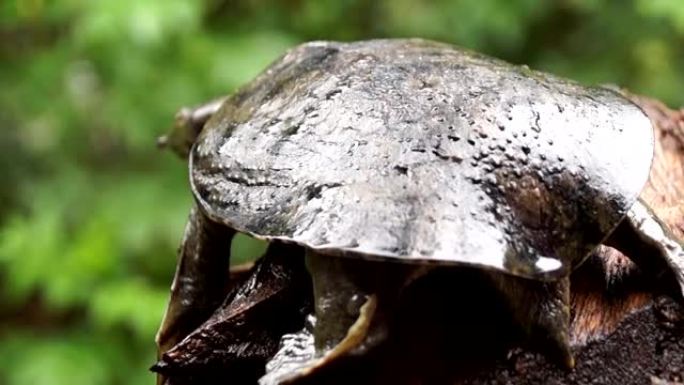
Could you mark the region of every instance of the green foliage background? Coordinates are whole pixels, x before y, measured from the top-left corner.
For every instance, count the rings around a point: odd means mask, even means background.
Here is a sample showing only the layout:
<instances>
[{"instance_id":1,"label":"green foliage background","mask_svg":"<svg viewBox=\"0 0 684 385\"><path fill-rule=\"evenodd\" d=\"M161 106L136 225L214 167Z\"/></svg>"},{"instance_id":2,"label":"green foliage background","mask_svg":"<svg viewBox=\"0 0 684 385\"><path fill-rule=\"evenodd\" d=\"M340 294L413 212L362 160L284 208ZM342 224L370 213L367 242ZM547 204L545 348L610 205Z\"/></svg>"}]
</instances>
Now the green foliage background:
<instances>
[{"instance_id":1,"label":"green foliage background","mask_svg":"<svg viewBox=\"0 0 684 385\"><path fill-rule=\"evenodd\" d=\"M1 0L0 5L0 305L0 385L33 385L152 384L153 376L146 371L155 358L153 338L165 304L183 224L191 202L184 164L170 154L155 150L155 138L169 128L176 109L228 93L252 77L287 48L304 40L418 36L453 42L513 61L592 83L616 83L680 106L684 103L684 3L680 0L460 0ZM243 260L258 252L259 244L242 239L235 252Z\"/></svg>"}]
</instances>

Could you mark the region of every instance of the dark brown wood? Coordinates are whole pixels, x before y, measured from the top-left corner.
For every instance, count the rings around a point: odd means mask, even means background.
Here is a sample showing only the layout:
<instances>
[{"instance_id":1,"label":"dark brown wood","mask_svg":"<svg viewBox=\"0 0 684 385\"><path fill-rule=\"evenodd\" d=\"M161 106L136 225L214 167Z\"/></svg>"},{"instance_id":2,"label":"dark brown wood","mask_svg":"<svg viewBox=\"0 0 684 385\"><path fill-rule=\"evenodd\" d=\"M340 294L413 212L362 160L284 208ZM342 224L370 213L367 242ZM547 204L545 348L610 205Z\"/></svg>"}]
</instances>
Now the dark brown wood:
<instances>
[{"instance_id":1,"label":"dark brown wood","mask_svg":"<svg viewBox=\"0 0 684 385\"><path fill-rule=\"evenodd\" d=\"M311 313L310 282L303 261L303 250L295 246L272 242L263 257L253 263L233 266L230 271L230 291L222 305L202 324L169 350L163 353L152 369L159 374L158 381L167 385L196 384L252 383L263 373L265 361L276 353L281 335L301 329L305 314Z\"/></svg>"}]
</instances>

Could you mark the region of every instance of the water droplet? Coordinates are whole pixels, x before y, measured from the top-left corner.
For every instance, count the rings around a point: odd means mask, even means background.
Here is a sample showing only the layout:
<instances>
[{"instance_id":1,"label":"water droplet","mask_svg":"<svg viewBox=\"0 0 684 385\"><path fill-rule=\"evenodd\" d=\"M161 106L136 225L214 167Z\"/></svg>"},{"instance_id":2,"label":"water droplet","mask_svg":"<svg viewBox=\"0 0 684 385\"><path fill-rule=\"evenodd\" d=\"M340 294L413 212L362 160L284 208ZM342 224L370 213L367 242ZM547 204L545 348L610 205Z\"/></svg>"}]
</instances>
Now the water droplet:
<instances>
[{"instance_id":1,"label":"water droplet","mask_svg":"<svg viewBox=\"0 0 684 385\"><path fill-rule=\"evenodd\" d=\"M530 149L528 146L524 145L523 147L522 145L522 150L526 155L530 153L531 150Z\"/></svg>"},{"instance_id":2,"label":"water droplet","mask_svg":"<svg viewBox=\"0 0 684 385\"><path fill-rule=\"evenodd\" d=\"M478 154L474 155L474 159L477 160L483 159L489 156L489 153L486 151L480 151Z\"/></svg>"},{"instance_id":3,"label":"water droplet","mask_svg":"<svg viewBox=\"0 0 684 385\"><path fill-rule=\"evenodd\" d=\"M346 310L348 314L353 315L354 315L358 314L359 308L365 303L367 299L365 295L361 295L355 294L351 296L351 297L348 301Z\"/></svg>"},{"instance_id":4,"label":"water droplet","mask_svg":"<svg viewBox=\"0 0 684 385\"><path fill-rule=\"evenodd\" d=\"M408 167L403 166L399 165L395 165L394 168L399 174L403 175L407 175L408 171Z\"/></svg>"},{"instance_id":5,"label":"water droplet","mask_svg":"<svg viewBox=\"0 0 684 385\"><path fill-rule=\"evenodd\" d=\"M557 270L563 266L560 261L556 259L545 257L539 257L535 264L537 268L544 272L548 272L552 271Z\"/></svg>"}]
</instances>

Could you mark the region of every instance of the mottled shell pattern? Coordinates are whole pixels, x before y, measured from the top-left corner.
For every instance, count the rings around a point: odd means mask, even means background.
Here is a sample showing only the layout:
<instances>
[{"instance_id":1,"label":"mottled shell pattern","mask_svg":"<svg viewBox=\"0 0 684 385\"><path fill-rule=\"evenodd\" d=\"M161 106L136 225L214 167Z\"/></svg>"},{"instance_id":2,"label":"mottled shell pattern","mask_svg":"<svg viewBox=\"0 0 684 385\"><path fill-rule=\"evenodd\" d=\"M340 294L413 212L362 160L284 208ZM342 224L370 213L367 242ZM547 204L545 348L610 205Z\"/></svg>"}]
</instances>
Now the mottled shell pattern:
<instances>
[{"instance_id":1,"label":"mottled shell pattern","mask_svg":"<svg viewBox=\"0 0 684 385\"><path fill-rule=\"evenodd\" d=\"M196 199L210 218L262 239L292 242L330 254L412 262L478 266L538 279L553 279L566 274L606 238L634 202L647 179L653 152L652 124L640 109L611 89L585 87L577 83L444 44L416 39L349 43L317 42L296 46L228 100L208 122L191 152L191 182Z\"/></svg>"}]
</instances>

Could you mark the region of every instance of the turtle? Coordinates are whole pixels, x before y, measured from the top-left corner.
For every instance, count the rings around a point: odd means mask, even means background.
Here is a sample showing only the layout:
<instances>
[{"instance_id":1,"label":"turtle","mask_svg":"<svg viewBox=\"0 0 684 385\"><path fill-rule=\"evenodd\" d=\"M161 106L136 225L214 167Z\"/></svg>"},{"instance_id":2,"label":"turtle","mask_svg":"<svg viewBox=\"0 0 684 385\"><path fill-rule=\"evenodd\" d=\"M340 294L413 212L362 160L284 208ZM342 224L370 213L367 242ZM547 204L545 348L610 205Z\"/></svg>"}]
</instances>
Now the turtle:
<instances>
[{"instance_id":1,"label":"turtle","mask_svg":"<svg viewBox=\"0 0 684 385\"><path fill-rule=\"evenodd\" d=\"M684 292L684 250L681 243L639 196L649 176L654 146L653 126L643 110L611 87L592 87L444 43L421 39L381 39L355 42L312 41L291 49L255 78L232 95L197 108L180 110L174 131L160 141L188 160L191 188L195 201L181 246L169 304L156 339L161 354L171 348L211 315L226 295L229 241L239 232L276 244L296 245L303 251L313 290L315 308L309 334L299 335L312 345L299 374L352 350L367 349L386 337L386 327L403 289L432 270L467 268L483 272L508 303L517 322L531 335L543 336L549 354L570 369L574 364L568 336L570 287L568 276L601 244L619 249L652 277L665 277L674 296L681 299Z\"/></svg>"}]
</instances>

